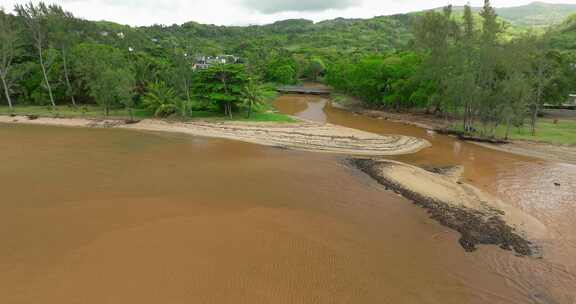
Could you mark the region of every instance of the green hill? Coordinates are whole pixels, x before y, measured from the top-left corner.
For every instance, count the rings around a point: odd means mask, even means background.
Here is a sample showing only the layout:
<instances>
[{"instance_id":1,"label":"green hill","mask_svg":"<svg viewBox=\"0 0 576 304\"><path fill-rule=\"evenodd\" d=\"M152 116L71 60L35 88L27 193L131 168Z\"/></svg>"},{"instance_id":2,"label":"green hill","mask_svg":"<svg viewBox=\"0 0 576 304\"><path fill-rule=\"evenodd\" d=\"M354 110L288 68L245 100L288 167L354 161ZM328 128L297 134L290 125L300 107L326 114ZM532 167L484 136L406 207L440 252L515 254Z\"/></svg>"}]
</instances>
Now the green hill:
<instances>
[{"instance_id":1,"label":"green hill","mask_svg":"<svg viewBox=\"0 0 576 304\"><path fill-rule=\"evenodd\" d=\"M395 15L393 16L385 16L368 19L345 19L341 18L315 23L309 20L299 19L285 20L266 25L241 27L237 26L223 26L207 25L191 22L181 25L141 27L141 31L152 37L156 37L162 40L171 39L171 43L177 42L186 46L193 46L207 53L232 52L240 53L243 51L260 47L279 48L295 51L306 51L311 49L329 52L336 50L347 53L359 51L388 51L405 47L411 39L410 25L414 17L410 15Z\"/></svg>"},{"instance_id":2,"label":"green hill","mask_svg":"<svg viewBox=\"0 0 576 304\"><path fill-rule=\"evenodd\" d=\"M552 44L555 48L565 52L568 52L576 56L576 14L574 14L561 24L555 27L555 30L552 39Z\"/></svg>"},{"instance_id":3,"label":"green hill","mask_svg":"<svg viewBox=\"0 0 576 304\"><path fill-rule=\"evenodd\" d=\"M421 12L376 17L368 19L349 19L339 18L315 23L309 20L297 19L279 21L272 24L242 27L238 26L223 26L207 25L191 22L181 25L141 27L142 32L162 40L166 40L168 35L172 43L178 43L183 47L194 45L194 48L201 52L213 53L230 52L240 53L261 47L272 48L280 48L292 51L305 52L312 50L316 52L341 53L350 53L368 51L387 51L405 48L411 41L411 26L413 21ZM535 26L540 27L560 24L570 15L576 12L576 4L551 4L539 2L535 2L524 6L502 8L496 9L501 18L513 25L508 30L512 35L517 32L522 32L523 28ZM457 14L463 7L455 7ZM473 8L477 13L481 8Z\"/></svg>"},{"instance_id":4,"label":"green hill","mask_svg":"<svg viewBox=\"0 0 576 304\"><path fill-rule=\"evenodd\" d=\"M497 9L497 13L504 19L517 26L547 26L562 23L569 15L576 13L576 4L554 4L539 2L534 2L528 5L515 7Z\"/></svg>"},{"instance_id":5,"label":"green hill","mask_svg":"<svg viewBox=\"0 0 576 304\"><path fill-rule=\"evenodd\" d=\"M507 7L497 8L496 10L499 16L504 20L515 26L522 27L541 27L555 25L562 23L565 19L576 12L576 4L556 4L540 2L534 2L527 5L511 7ZM464 7L455 7L455 11L462 11ZM472 11L479 12L482 8L476 7Z\"/></svg>"}]
</instances>

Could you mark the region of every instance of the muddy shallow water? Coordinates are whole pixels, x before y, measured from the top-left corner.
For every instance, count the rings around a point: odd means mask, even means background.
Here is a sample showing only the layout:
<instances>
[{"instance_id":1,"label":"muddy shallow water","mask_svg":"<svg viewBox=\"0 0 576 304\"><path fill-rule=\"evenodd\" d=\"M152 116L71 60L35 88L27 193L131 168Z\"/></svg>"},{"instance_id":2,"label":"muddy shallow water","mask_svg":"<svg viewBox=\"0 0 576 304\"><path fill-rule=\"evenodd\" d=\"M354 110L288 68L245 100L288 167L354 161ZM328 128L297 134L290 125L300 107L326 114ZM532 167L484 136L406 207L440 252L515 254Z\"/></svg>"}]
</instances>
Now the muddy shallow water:
<instances>
[{"instance_id":1,"label":"muddy shallow water","mask_svg":"<svg viewBox=\"0 0 576 304\"><path fill-rule=\"evenodd\" d=\"M287 95L279 98L276 105L281 111L307 119L327 122L381 134L399 134L424 138L432 143L432 147L411 155L398 156L389 158L396 160L422 166L445 166L460 165L464 167L464 180L493 194L536 217L547 226L550 235L545 239L535 240L542 248L544 255L543 260L521 259L497 250L488 250L480 255L494 271L509 278L512 283L526 290L538 290L533 301L537 303L576 303L576 166L568 164L550 162L502 152L459 141L450 137L438 135L417 127L354 114L334 107L326 99L308 96Z\"/></svg>"},{"instance_id":2,"label":"muddy shallow water","mask_svg":"<svg viewBox=\"0 0 576 304\"><path fill-rule=\"evenodd\" d=\"M343 164L341 156L284 150L225 140L123 130L0 125L0 242L0 303L489 303L571 303L574 290L574 240L568 231L574 231L573 195L573 167L539 162L456 142L444 137L431 137L419 129L358 116L328 107L317 97L280 97L278 107L285 112L375 132L426 136L435 146L419 153L394 159L421 164L465 164L468 179L509 199L551 226L551 238L545 241L545 259L518 258L494 247L482 247L476 253L465 253L457 243L458 235L429 219L425 211L383 188L363 174ZM537 187L551 175L560 180L561 187Z\"/></svg>"}]
</instances>

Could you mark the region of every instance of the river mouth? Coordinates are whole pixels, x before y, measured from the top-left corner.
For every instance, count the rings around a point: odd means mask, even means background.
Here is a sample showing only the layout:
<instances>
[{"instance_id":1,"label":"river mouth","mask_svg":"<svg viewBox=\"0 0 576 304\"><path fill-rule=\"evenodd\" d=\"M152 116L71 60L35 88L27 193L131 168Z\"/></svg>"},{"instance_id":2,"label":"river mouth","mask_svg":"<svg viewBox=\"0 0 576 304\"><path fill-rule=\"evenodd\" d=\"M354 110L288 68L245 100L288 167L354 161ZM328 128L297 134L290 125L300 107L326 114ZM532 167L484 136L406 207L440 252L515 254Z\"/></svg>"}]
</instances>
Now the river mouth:
<instances>
[{"instance_id":1,"label":"river mouth","mask_svg":"<svg viewBox=\"0 0 576 304\"><path fill-rule=\"evenodd\" d=\"M548 303L569 303L572 275L567 265L545 259L539 260L520 258L492 247L482 247L472 255L459 248L457 233L439 225L407 200L387 191L370 178L344 165L340 156L293 151L231 141L172 134L123 130L62 128L41 126L1 125L0 132L2 142L0 180L3 186L0 208L0 241L0 301L8 303L188 303L192 302L237 303L400 303L406 302L447 303ZM410 156L393 157L417 163L431 148ZM302 112L319 100L311 99L300 106ZM322 111L328 119L334 114L323 106ZM468 176L480 182L483 175L476 173ZM459 162L447 157L440 162ZM365 123L381 129L380 123ZM569 247L558 252L571 253Z\"/></svg>"},{"instance_id":2,"label":"river mouth","mask_svg":"<svg viewBox=\"0 0 576 304\"><path fill-rule=\"evenodd\" d=\"M549 233L548 238L536 240L541 247L545 256L543 260L536 262L528 262L523 259L515 259L492 251L483 255L497 273L515 273L515 284L536 289L546 289L555 295L552 299L537 299L533 301L555 301L559 303L573 303L576 299L576 292L573 287L576 283L576 240L574 233L576 229L576 172L576 165L541 160L494 150L463 142L410 125L373 118L352 113L332 106L328 99L308 96L284 95L277 100L276 105L283 113L294 115L318 122L326 122L380 134L396 134L423 138L431 142L432 147L410 155L393 156L384 158L427 168L433 167L438 168L459 166L463 168L463 181L494 195L536 218L546 226Z\"/></svg>"}]
</instances>

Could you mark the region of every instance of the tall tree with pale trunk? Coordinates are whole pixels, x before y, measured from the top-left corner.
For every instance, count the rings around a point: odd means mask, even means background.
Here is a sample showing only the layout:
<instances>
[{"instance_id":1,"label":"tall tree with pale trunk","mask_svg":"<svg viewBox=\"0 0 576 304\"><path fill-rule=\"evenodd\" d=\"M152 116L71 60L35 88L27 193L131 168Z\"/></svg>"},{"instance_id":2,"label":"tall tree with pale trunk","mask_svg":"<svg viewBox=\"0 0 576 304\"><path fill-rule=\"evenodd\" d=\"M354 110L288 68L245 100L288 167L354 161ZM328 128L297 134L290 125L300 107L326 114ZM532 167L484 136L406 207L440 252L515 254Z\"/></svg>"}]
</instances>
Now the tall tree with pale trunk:
<instances>
[{"instance_id":1,"label":"tall tree with pale trunk","mask_svg":"<svg viewBox=\"0 0 576 304\"><path fill-rule=\"evenodd\" d=\"M18 36L19 34L16 23L14 22L13 17L6 13L0 8L0 78L4 91L5 97L11 110L13 110L13 105L10 94L10 82L9 73L14 59L21 51L21 47Z\"/></svg>"},{"instance_id":2,"label":"tall tree with pale trunk","mask_svg":"<svg viewBox=\"0 0 576 304\"><path fill-rule=\"evenodd\" d=\"M67 89L66 94L70 97L72 105L76 106L76 101L74 95L74 90L70 79L69 56L70 49L74 44L73 34L74 32L74 18L72 14L63 10L60 6L53 4L48 7L47 23L50 29L48 36L53 46L58 49L62 60L65 81Z\"/></svg>"},{"instance_id":3,"label":"tall tree with pale trunk","mask_svg":"<svg viewBox=\"0 0 576 304\"><path fill-rule=\"evenodd\" d=\"M44 80L49 96L51 104L53 109L56 109L56 106L49 79L48 80L47 65L44 56L44 48L46 47L47 39L47 17L49 9L45 4L41 2L37 5L34 5L31 1L25 5L16 4L15 9L17 13L24 21L31 35L34 46L38 54L39 62L43 75Z\"/></svg>"}]
</instances>

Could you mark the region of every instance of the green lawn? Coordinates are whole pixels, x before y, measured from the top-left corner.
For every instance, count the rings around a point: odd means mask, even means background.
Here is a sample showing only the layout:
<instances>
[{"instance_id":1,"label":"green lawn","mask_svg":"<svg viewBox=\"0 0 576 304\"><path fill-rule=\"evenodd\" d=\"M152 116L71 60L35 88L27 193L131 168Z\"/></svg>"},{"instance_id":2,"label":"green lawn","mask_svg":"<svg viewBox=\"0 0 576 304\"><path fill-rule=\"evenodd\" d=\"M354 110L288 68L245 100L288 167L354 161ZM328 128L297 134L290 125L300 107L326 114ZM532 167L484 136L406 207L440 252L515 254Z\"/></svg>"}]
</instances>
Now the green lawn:
<instances>
[{"instance_id":1,"label":"green lawn","mask_svg":"<svg viewBox=\"0 0 576 304\"><path fill-rule=\"evenodd\" d=\"M536 136L531 136L528 125L522 129L514 128L510 130L510 138L515 139L528 140L546 142L555 144L576 145L576 120L561 120L555 125L552 120L540 120L537 125ZM498 130L499 136L503 136L505 133L505 128L503 127Z\"/></svg>"},{"instance_id":2,"label":"green lawn","mask_svg":"<svg viewBox=\"0 0 576 304\"><path fill-rule=\"evenodd\" d=\"M509 138L514 140L525 140L550 143L554 144L571 145L576 145L576 120L561 120L556 124L554 124L553 120L547 119L540 119L537 124L536 136L532 136L528 125L526 125L522 128L518 129L513 127L510 129ZM496 133L497 137L502 138L505 136L506 126L499 126ZM459 125L454 129L462 131L461 125Z\"/></svg>"},{"instance_id":3,"label":"green lawn","mask_svg":"<svg viewBox=\"0 0 576 304\"><path fill-rule=\"evenodd\" d=\"M249 118L246 117L246 113L241 112L239 113L234 113L232 121L241 121L264 122L295 122L296 120L289 116L283 114L271 112L256 113L252 113L251 117ZM222 113L215 112L201 111L195 111L192 115L192 120L197 119L211 120L222 121L231 120L227 117L223 117Z\"/></svg>"},{"instance_id":4,"label":"green lawn","mask_svg":"<svg viewBox=\"0 0 576 304\"><path fill-rule=\"evenodd\" d=\"M91 118L104 118L104 114L101 108L94 106L79 107L63 106L58 106L57 111L53 111L51 107L43 106L19 106L15 108L14 114L19 115L36 115L40 117L59 117L70 118L74 117ZM234 113L232 121L276 122L295 122L295 120L289 116L277 113L270 112L258 113L253 113L249 119L244 112ZM189 119L194 120L196 119L225 121L230 120L221 114L223 113L203 111L194 111ZM119 119L128 119L129 115L126 109L115 109L110 112L110 118ZM149 111L142 109L134 109L133 114L136 119L152 118L154 116ZM0 115L7 115L11 114L10 108L3 106L0 109Z\"/></svg>"}]
</instances>

